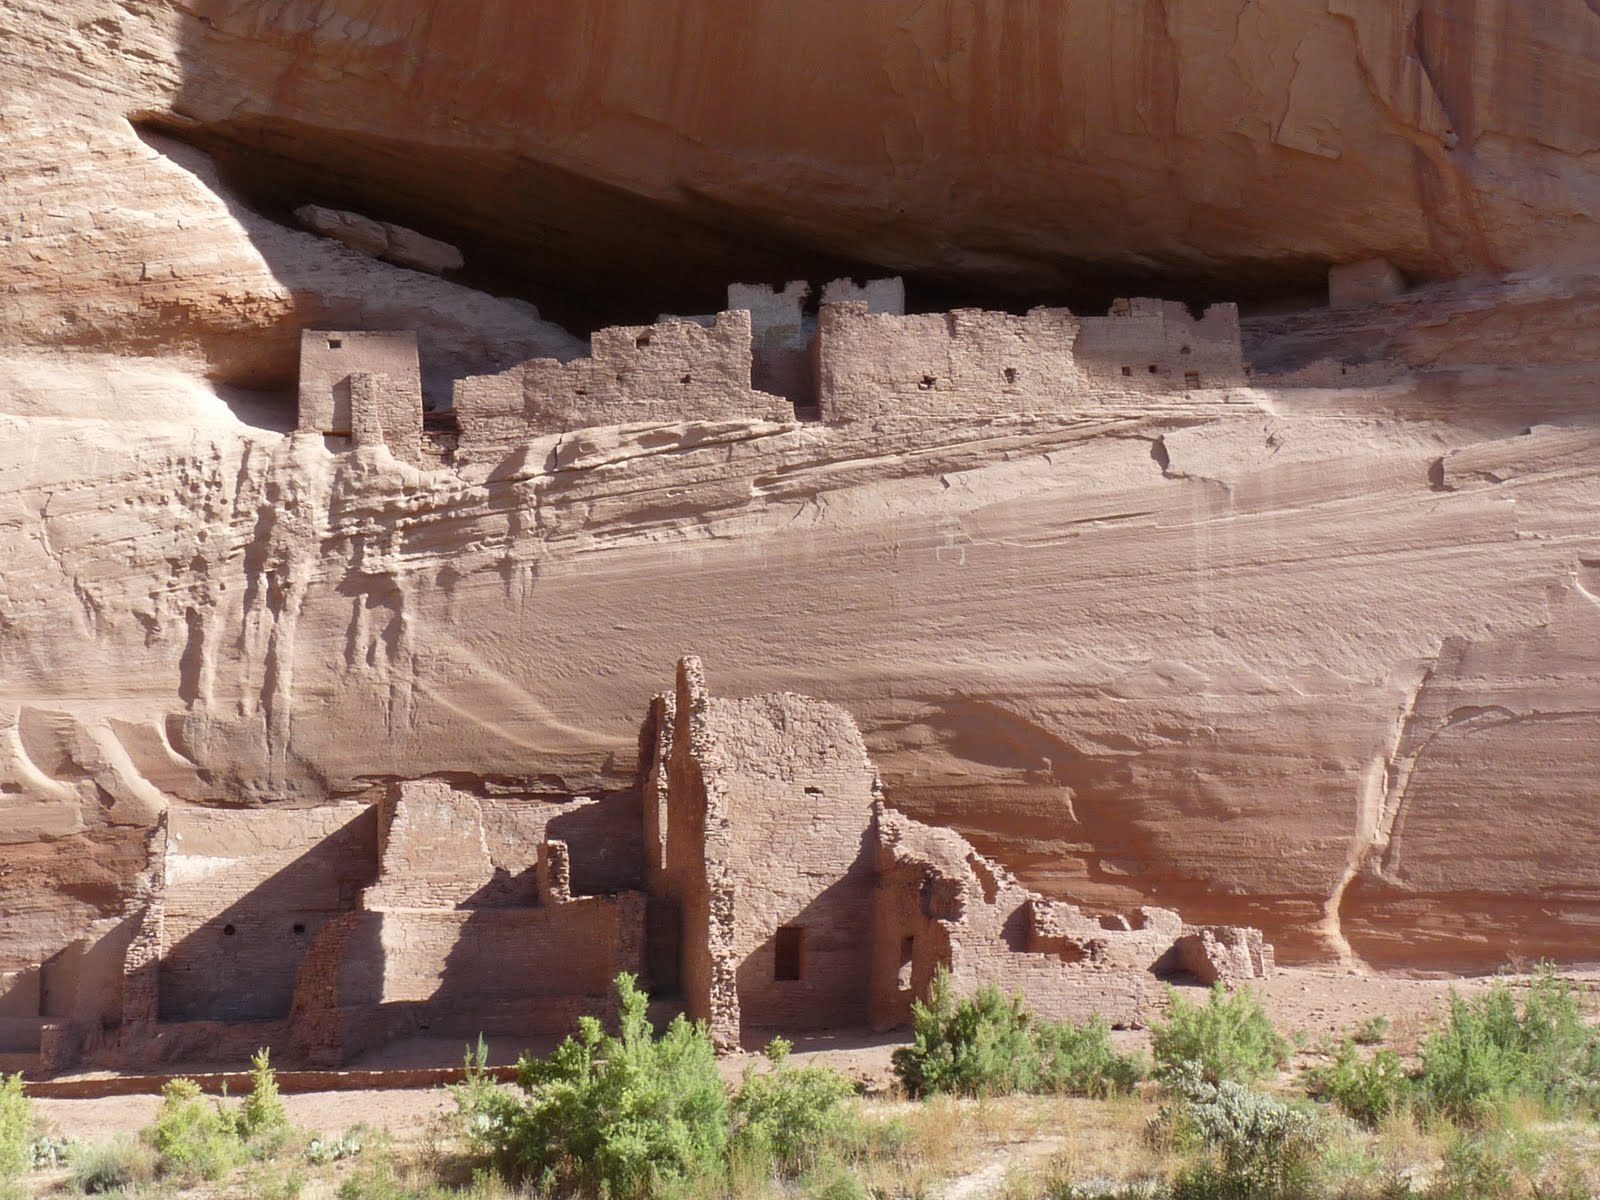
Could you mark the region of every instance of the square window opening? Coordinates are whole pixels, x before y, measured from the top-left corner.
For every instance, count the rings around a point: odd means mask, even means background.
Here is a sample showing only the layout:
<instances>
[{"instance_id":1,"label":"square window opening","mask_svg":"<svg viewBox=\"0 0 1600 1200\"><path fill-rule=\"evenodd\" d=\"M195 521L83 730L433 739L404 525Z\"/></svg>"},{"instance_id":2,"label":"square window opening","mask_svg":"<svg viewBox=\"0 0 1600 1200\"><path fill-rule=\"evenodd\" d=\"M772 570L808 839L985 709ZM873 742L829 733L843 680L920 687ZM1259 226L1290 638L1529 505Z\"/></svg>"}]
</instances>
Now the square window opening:
<instances>
[{"instance_id":1,"label":"square window opening","mask_svg":"<svg viewBox=\"0 0 1600 1200\"><path fill-rule=\"evenodd\" d=\"M332 350L337 350L342 348L342 339L327 339L327 347Z\"/></svg>"}]
</instances>

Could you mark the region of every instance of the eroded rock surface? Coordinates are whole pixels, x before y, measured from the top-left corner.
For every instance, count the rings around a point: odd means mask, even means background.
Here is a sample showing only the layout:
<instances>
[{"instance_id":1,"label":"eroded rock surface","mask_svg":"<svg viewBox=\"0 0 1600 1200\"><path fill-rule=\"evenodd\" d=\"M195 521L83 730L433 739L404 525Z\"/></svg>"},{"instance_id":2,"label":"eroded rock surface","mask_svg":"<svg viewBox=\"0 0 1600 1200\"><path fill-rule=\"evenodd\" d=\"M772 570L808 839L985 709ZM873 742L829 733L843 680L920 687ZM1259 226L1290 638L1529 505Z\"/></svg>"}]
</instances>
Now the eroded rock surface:
<instances>
[{"instance_id":1,"label":"eroded rock surface","mask_svg":"<svg viewBox=\"0 0 1600 1200\"><path fill-rule=\"evenodd\" d=\"M78 985L152 945L139 915L168 872L167 839L240 806L368 804L390 783L436 777L597 797L631 786L639 758L637 718L663 663L694 647L729 694L795 689L841 704L861 728L889 801L909 818L959 831L1028 889L1096 914L1162 905L1193 926L1256 925L1285 957L1399 968L1491 969L1510 956L1593 957L1600 726L1600 493L1597 486L1596 80L1600 19L1584 5L1317 0L1270 7L1025 5L980 18L942 5L840 12L833 24L759 5L736 27L688 6L478 6L466 17L411 0L297 6L12 0L0 13L0 858L0 1055L12 1020L98 1020L114 995ZM1029 336L1083 337L1077 317L912 315L897 341L871 334L884 315L834 309L862 343L823 376L797 356L759 393L735 370L703 390L689 368L654 377L642 410L621 369L646 327L620 324L590 348L527 303L380 261L289 226L302 203L342 207L443 240L587 311L609 302L628 320L712 310L730 278L788 279L812 263L882 263L935 282L1021 294L1143 278L1221 300L1314 290L1301 309L1243 317L1242 356L1188 375L1181 345L1080 380L1078 355L1045 355ZM480 392L487 423L474 461L469 404L455 434L393 413L362 429L298 428L294 389L303 330L416 332L427 407ZM1328 266L1383 258L1420 287L1399 295L1387 274L1351 308L1324 308ZM795 390L856 386L857 420L793 421ZM753 335L738 321L676 337L687 355ZM394 400L376 372L351 396Z\"/></svg>"}]
</instances>

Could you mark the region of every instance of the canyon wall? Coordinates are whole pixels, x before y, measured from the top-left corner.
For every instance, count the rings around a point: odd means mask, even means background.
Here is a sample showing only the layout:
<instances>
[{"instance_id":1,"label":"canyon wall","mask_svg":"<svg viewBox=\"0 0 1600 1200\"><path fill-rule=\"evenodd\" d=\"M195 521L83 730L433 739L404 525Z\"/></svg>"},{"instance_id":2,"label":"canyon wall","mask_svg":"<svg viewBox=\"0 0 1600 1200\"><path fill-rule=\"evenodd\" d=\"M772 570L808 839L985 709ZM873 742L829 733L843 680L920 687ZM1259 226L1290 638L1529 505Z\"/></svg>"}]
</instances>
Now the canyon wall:
<instances>
[{"instance_id":1,"label":"canyon wall","mask_svg":"<svg viewBox=\"0 0 1600 1200\"><path fill-rule=\"evenodd\" d=\"M0 6L0 887L0 979L40 971L38 1003L142 936L138 915L164 870L164 813L369 800L394 779L502 780L568 798L635 786L639 719L666 664L693 648L731 696L794 688L845 707L861 727L889 800L912 817L959 830L1033 890L1099 911L1157 903L1192 921L1260 926L1284 959L1336 959L1388 968L1490 969L1511 956L1592 956L1600 732L1597 247L1600 19L1586 4L1303 0L1277 5L869 5L816 14L759 3L735 23L698 4L477 5L467 18L417 0L288 4L9 0ZM1156 392L1008 405L1003 387L916 414L886 401L847 425L794 421L778 407L574 429L575 391L549 430L495 442L473 470L298 430L294 390L302 329L417 332L423 403L439 411L462 380L583 359L588 347L527 300L617 325L718 308L727 282L870 264L906 271L913 284L1051 301L1078 288L1244 301L1242 372ZM305 202L349 208L460 245L466 267L448 279L400 268L290 225ZM1267 311L1258 302L1320 285L1328 267L1380 255L1424 286L1373 306Z\"/></svg>"}]
</instances>

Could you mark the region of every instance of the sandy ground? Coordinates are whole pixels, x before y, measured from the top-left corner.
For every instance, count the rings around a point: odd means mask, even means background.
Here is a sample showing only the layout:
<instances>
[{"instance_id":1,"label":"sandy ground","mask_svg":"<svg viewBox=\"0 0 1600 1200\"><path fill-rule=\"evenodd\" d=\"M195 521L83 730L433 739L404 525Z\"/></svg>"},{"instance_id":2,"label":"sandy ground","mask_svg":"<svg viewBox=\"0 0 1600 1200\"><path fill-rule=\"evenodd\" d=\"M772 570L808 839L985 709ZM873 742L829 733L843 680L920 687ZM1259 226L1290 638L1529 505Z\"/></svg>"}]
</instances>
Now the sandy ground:
<instances>
[{"instance_id":1,"label":"sandy ground","mask_svg":"<svg viewBox=\"0 0 1600 1200\"><path fill-rule=\"evenodd\" d=\"M1427 1026L1445 1009L1452 986L1465 994L1485 990L1491 981L1480 978L1453 981L1360 975L1333 968L1283 968L1254 988L1283 1032L1303 1032L1302 1042L1313 1047L1326 1036L1335 1036L1376 1015L1390 1020L1388 1044L1405 1054L1414 1050ZM440 1088L297 1093L284 1096L293 1122L301 1127L334 1137L357 1124L375 1127L405 1141L423 1137L435 1117L449 1108L449 1098ZM39 1099L35 1109L53 1133L92 1140L139 1129L151 1121L159 1100L153 1095L82 1100ZM839 1034L795 1039L794 1062L827 1063L877 1090L889 1085L891 1052L905 1041L904 1035ZM452 1041L398 1044L360 1062L361 1067L444 1065L460 1062L461 1047ZM1122 1049L1148 1046L1148 1031L1130 1030L1114 1035ZM724 1074L736 1081L752 1054L724 1059ZM515 1048L502 1043L491 1047L494 1061L514 1061ZM1572 974L1578 983L1600 990L1600 971ZM1203 1000L1203 990L1189 989L1190 997ZM242 1070L245 1064L224 1064Z\"/></svg>"}]
</instances>

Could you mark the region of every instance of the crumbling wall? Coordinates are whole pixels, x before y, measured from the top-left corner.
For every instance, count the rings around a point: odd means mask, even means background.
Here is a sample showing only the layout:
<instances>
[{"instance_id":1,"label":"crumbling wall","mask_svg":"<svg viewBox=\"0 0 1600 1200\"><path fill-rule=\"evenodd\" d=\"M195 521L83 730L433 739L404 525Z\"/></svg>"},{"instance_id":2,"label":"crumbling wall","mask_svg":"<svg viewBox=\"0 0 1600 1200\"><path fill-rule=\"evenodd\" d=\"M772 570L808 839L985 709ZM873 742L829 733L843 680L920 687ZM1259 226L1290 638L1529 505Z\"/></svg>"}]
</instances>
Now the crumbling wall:
<instances>
[{"instance_id":1,"label":"crumbling wall","mask_svg":"<svg viewBox=\"0 0 1600 1200\"><path fill-rule=\"evenodd\" d=\"M729 801L710 718L710 701L700 660L689 656L678 663L667 768L665 862L656 876L657 885L678 910L681 933L680 983L686 1012L692 1019L705 1021L718 1048L733 1049L739 1044L741 1017L737 980L734 857Z\"/></svg>"},{"instance_id":2,"label":"crumbling wall","mask_svg":"<svg viewBox=\"0 0 1600 1200\"><path fill-rule=\"evenodd\" d=\"M384 445L395 458L414 466L422 466L424 461L422 396L417 389L388 375L357 371L349 377L353 443L355 448ZM432 457L432 465L437 465L437 457Z\"/></svg>"},{"instance_id":3,"label":"crumbling wall","mask_svg":"<svg viewBox=\"0 0 1600 1200\"><path fill-rule=\"evenodd\" d=\"M454 388L454 406L460 429L457 462L490 459L537 436L596 426L646 422L793 419L793 409L780 398L752 389L751 317L745 310L718 314L709 324L674 317L649 326L605 328L593 334L590 357L563 363L553 359L534 359L496 375L461 379Z\"/></svg>"},{"instance_id":4,"label":"crumbling wall","mask_svg":"<svg viewBox=\"0 0 1600 1200\"><path fill-rule=\"evenodd\" d=\"M352 377L359 373L389 378L384 397L393 396L394 406L414 399L419 439L422 402L417 334L410 331L343 331L306 329L301 334L298 396L299 430L352 437L356 426L352 404ZM373 416L380 426L391 402L387 399L373 407Z\"/></svg>"},{"instance_id":5,"label":"crumbling wall","mask_svg":"<svg viewBox=\"0 0 1600 1200\"><path fill-rule=\"evenodd\" d=\"M727 293L727 311L744 310L750 312L752 336L752 384L757 390L786 398L794 405L814 404L815 385L809 345L814 332L806 318L804 307L811 290L806 281L790 281L781 290L760 284L730 284Z\"/></svg>"},{"instance_id":6,"label":"crumbling wall","mask_svg":"<svg viewBox=\"0 0 1600 1200\"><path fill-rule=\"evenodd\" d=\"M1227 303L1211 305L1197 320L1183 303L1140 298L1115 301L1108 316L1082 319L1075 349L1075 360L1100 390L1107 387L1152 392L1178 392L1231 387L1246 381L1237 305Z\"/></svg>"},{"instance_id":7,"label":"crumbling wall","mask_svg":"<svg viewBox=\"0 0 1600 1200\"><path fill-rule=\"evenodd\" d=\"M338 803L307 809L270 808L246 811L175 807L170 810L164 886L162 890L158 1012L160 1021L254 1021L288 1015L295 975L308 947L325 921L355 907L362 887L371 880L377 862L376 823L363 804Z\"/></svg>"},{"instance_id":8,"label":"crumbling wall","mask_svg":"<svg viewBox=\"0 0 1600 1200\"><path fill-rule=\"evenodd\" d=\"M969 994L992 982L1006 993L1019 992L1044 1016L1080 1020L1099 1012L1118 1025L1141 1025L1160 1007L1165 980L1179 976L1236 984L1266 975L1272 968L1271 952L1258 931L1231 927L1194 929L1172 910L1144 907L1125 917L1093 917L1075 906L1030 893L1003 868L979 854L954 831L932 828L882 806L878 818L875 959L872 993L872 1023L885 1029L909 1022L911 1002L924 995L937 965L948 967L957 994Z\"/></svg>"},{"instance_id":9,"label":"crumbling wall","mask_svg":"<svg viewBox=\"0 0 1600 1200\"><path fill-rule=\"evenodd\" d=\"M865 284L858 284L851 278L835 279L824 285L820 297L820 305L847 303L865 303L869 312L893 315L904 315L906 310L905 286L902 277L889 277L868 280Z\"/></svg>"},{"instance_id":10,"label":"crumbling wall","mask_svg":"<svg viewBox=\"0 0 1600 1200\"><path fill-rule=\"evenodd\" d=\"M567 844L570 885L577 895L640 889L644 884L642 815L635 792L569 797L507 793L486 795L457 787L440 778L396 782L379 802L382 866L380 879L365 893L364 905L369 909L412 908L504 907L539 903L538 864L546 842L554 840Z\"/></svg>"}]
</instances>

